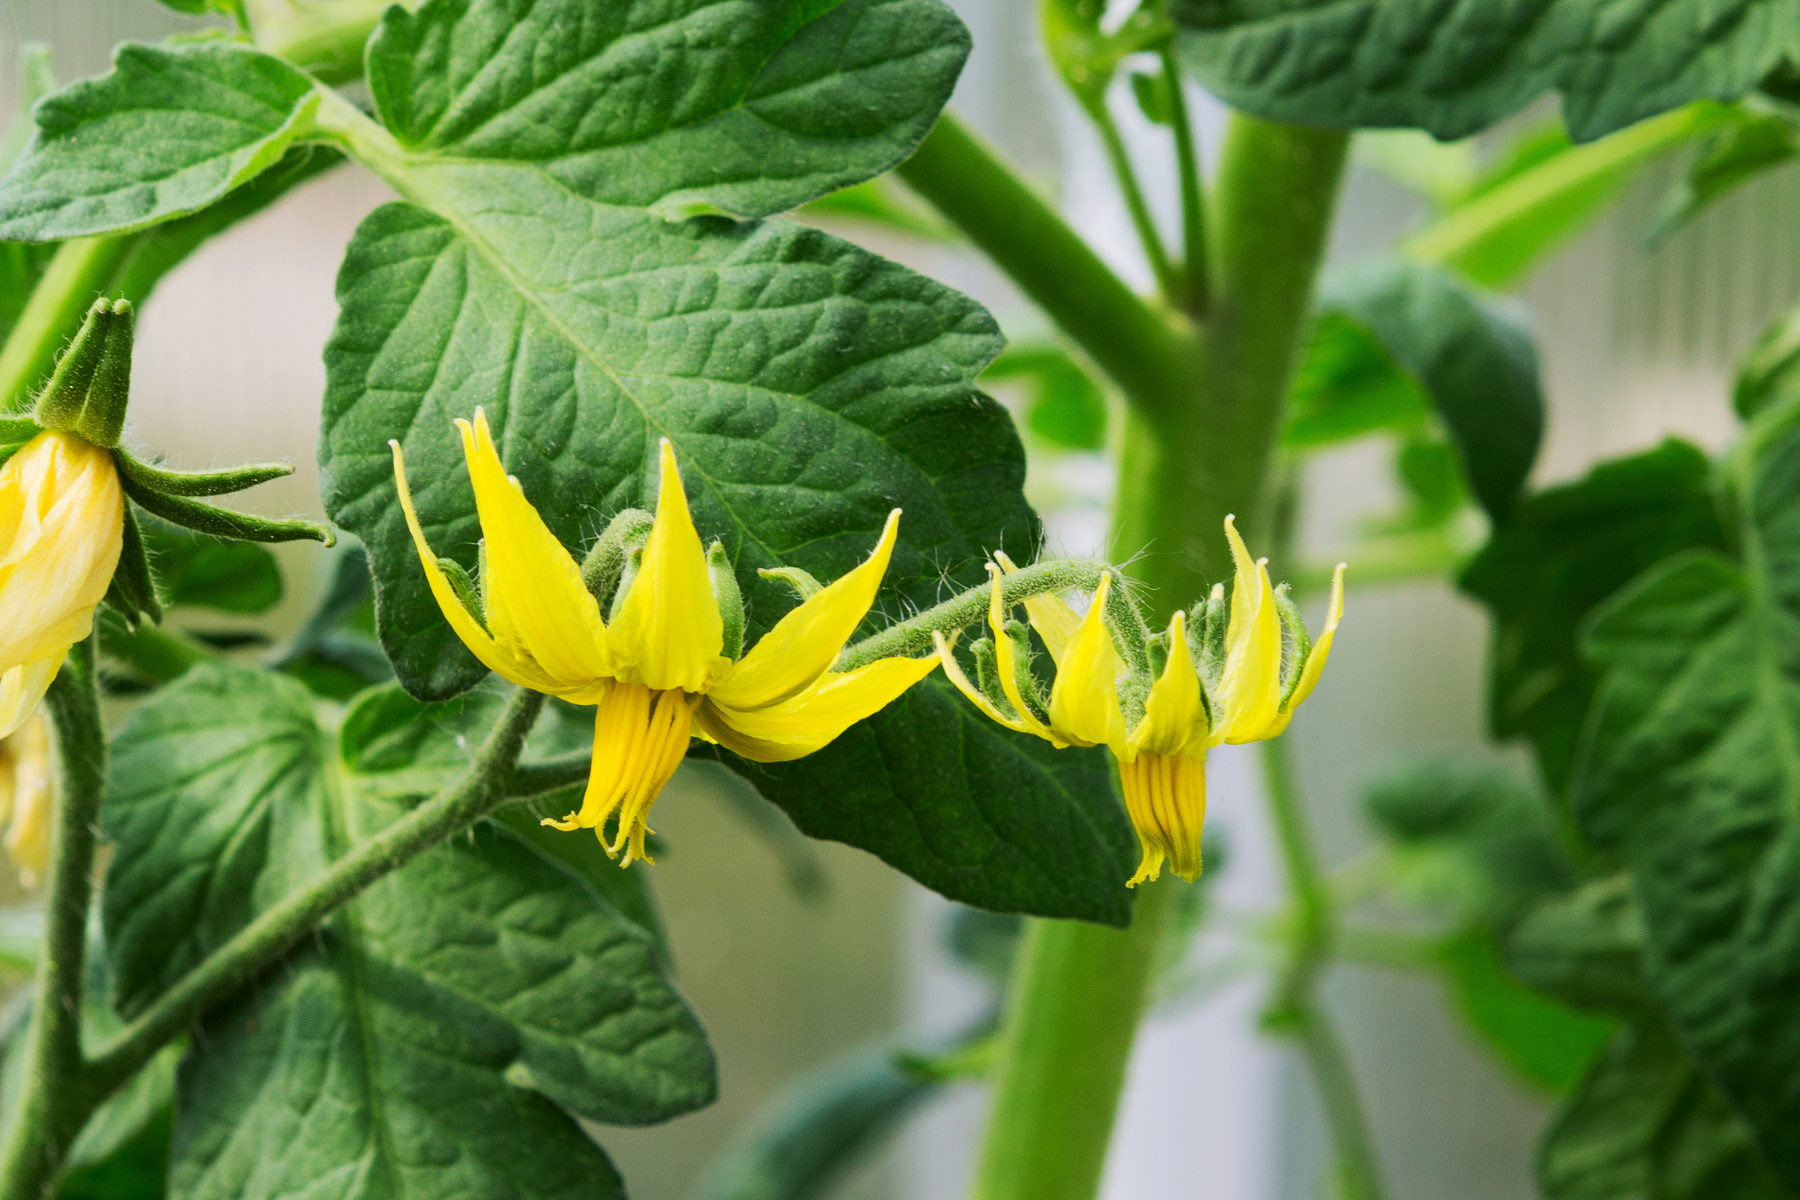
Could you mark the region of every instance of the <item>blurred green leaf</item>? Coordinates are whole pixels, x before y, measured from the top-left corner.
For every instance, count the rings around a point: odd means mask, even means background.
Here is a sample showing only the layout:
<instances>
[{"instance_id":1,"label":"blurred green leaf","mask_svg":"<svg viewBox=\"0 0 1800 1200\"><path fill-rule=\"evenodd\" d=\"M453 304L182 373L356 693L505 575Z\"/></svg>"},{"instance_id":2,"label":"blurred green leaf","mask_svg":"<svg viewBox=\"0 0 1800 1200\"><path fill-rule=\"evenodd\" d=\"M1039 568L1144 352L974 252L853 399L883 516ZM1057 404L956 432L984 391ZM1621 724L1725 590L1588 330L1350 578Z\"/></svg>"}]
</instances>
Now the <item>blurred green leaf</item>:
<instances>
[{"instance_id":1,"label":"blurred green leaf","mask_svg":"<svg viewBox=\"0 0 1800 1200\"><path fill-rule=\"evenodd\" d=\"M1700 212L1745 182L1793 161L1800 153L1800 131L1787 113L1743 111L1737 120L1707 137L1677 183L1672 187L1648 236L1654 245L1692 220Z\"/></svg>"},{"instance_id":2,"label":"blurred green leaf","mask_svg":"<svg viewBox=\"0 0 1800 1200\"><path fill-rule=\"evenodd\" d=\"M1571 789L1574 811L1592 845L1623 856L1632 876L1646 935L1645 968L1653 992L1683 1044L1753 1129L1773 1168L1792 1186L1800 1186L1800 1093L1792 1085L1800 1070L1800 922L1792 917L1800 890L1800 426L1793 403L1762 409L1726 462L1721 483L1731 514L1733 555L1694 549L1666 559L1605 603L1591 619L1582 649L1604 673Z\"/></svg>"},{"instance_id":3,"label":"blurred green leaf","mask_svg":"<svg viewBox=\"0 0 1800 1200\"><path fill-rule=\"evenodd\" d=\"M1480 180L1481 170L1472 138L1443 142L1416 128L1360 131L1352 146L1358 162L1377 171L1429 200L1440 213L1465 199Z\"/></svg>"},{"instance_id":4,"label":"blurred green leaf","mask_svg":"<svg viewBox=\"0 0 1800 1200\"><path fill-rule=\"evenodd\" d=\"M1401 442L1396 455L1395 471L1410 501L1404 523L1410 528L1427 528L1442 525L1465 507L1469 499L1456 446L1448 440L1422 437L1410 437Z\"/></svg>"},{"instance_id":5,"label":"blurred green leaf","mask_svg":"<svg viewBox=\"0 0 1800 1200\"><path fill-rule=\"evenodd\" d=\"M1739 365L1733 393L1733 406L1741 418L1749 420L1770 405L1800 396L1800 308L1792 308L1772 319L1762 331Z\"/></svg>"},{"instance_id":6,"label":"blurred green leaf","mask_svg":"<svg viewBox=\"0 0 1800 1200\"><path fill-rule=\"evenodd\" d=\"M1380 427L1417 421L1417 395L1425 396L1455 442L1472 491L1496 523L1505 521L1536 457L1543 426L1543 406L1536 353L1529 335L1512 314L1472 292L1445 271L1392 258L1382 258L1330 273L1322 283L1317 308L1323 316L1299 370L1287 438L1290 444L1321 444L1325 436L1346 436ZM1352 384L1342 392L1333 390L1339 380ZM1356 340L1355 329L1364 333L1367 343Z\"/></svg>"},{"instance_id":7,"label":"blurred green leaf","mask_svg":"<svg viewBox=\"0 0 1800 1200\"><path fill-rule=\"evenodd\" d=\"M915 199L888 174L825 195L801 207L797 215L810 219L841 219L866 222L908 235L938 242L952 241L956 236L954 229L933 211Z\"/></svg>"},{"instance_id":8,"label":"blurred green leaf","mask_svg":"<svg viewBox=\"0 0 1800 1200\"><path fill-rule=\"evenodd\" d=\"M1440 948L1440 960L1448 975L1460 1010L1489 1046L1522 1077L1552 1094L1562 1094L1574 1086L1615 1029L1613 1020L1580 1012L1519 983L1505 968L1492 934L1472 929L1446 941Z\"/></svg>"},{"instance_id":9,"label":"blurred green leaf","mask_svg":"<svg viewBox=\"0 0 1800 1200\"><path fill-rule=\"evenodd\" d=\"M1649 1001L1642 967L1643 929L1628 877L1622 873L1588 882L1568 893L1549 897L1536 904L1505 934L1503 951L1507 969L1526 984L1579 1008L1617 1013L1640 1012Z\"/></svg>"},{"instance_id":10,"label":"blurred green leaf","mask_svg":"<svg viewBox=\"0 0 1800 1200\"><path fill-rule=\"evenodd\" d=\"M942 1082L905 1066L893 1047L859 1050L811 1073L787 1088L738 1132L714 1160L689 1195L689 1200L820 1200L907 1117L942 1087Z\"/></svg>"},{"instance_id":11,"label":"blurred green leaf","mask_svg":"<svg viewBox=\"0 0 1800 1200\"><path fill-rule=\"evenodd\" d=\"M1172 88L1180 84L1158 69L1158 71L1132 71L1129 76L1130 87L1135 100L1144 117L1157 125L1172 125L1174 110Z\"/></svg>"},{"instance_id":12,"label":"blurred green leaf","mask_svg":"<svg viewBox=\"0 0 1800 1200\"><path fill-rule=\"evenodd\" d=\"M1650 451L1598 465L1583 480L1538 492L1522 502L1509 525L1494 530L1489 542L1463 574L1459 586L1487 605L1493 624L1490 665L1489 722L1496 738L1528 737L1533 743L1543 775L1554 795L1563 794L1597 675L1577 652L1577 632L1594 608L1659 560L1686 547L1723 545L1723 538L1709 487L1710 464L1703 453L1687 443L1671 440Z\"/></svg>"},{"instance_id":13,"label":"blurred green leaf","mask_svg":"<svg viewBox=\"0 0 1800 1200\"><path fill-rule=\"evenodd\" d=\"M283 594L283 581L275 558L263 546L247 542L210 537L174 525L142 511L137 515L159 589L166 605L203 607L235 614L259 614L279 603Z\"/></svg>"},{"instance_id":14,"label":"blurred green leaf","mask_svg":"<svg viewBox=\"0 0 1800 1200\"><path fill-rule=\"evenodd\" d=\"M1010 345L983 373L982 383L1017 380L1028 387L1027 427L1046 442L1065 449L1092 450L1104 448L1108 414L1104 395L1092 376L1067 352L1047 342Z\"/></svg>"},{"instance_id":15,"label":"blurred green leaf","mask_svg":"<svg viewBox=\"0 0 1800 1200\"><path fill-rule=\"evenodd\" d=\"M1789 1196L1758 1153L1747 1130L1683 1052L1662 1023L1645 1017L1621 1029L1556 1114L1538 1150L1538 1182L1547 1200L1781 1200Z\"/></svg>"}]
</instances>

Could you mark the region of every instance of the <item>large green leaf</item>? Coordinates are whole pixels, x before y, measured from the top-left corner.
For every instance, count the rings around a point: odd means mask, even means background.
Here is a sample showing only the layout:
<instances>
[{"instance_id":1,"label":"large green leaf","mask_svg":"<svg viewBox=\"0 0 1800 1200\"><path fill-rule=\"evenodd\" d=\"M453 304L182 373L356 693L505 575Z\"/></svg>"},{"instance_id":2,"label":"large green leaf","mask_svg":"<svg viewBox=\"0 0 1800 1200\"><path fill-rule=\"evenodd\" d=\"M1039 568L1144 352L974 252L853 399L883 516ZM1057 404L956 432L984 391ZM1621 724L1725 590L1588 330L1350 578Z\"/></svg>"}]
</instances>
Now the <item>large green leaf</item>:
<instances>
[{"instance_id":1,"label":"large green leaf","mask_svg":"<svg viewBox=\"0 0 1800 1200\"><path fill-rule=\"evenodd\" d=\"M1447 139L1471 134L1518 110L1549 89L1558 90L1572 134L1585 141L1697 98L1738 99L1800 49L1800 5L1793 0L1661 0L1625 5L1599 0L1537 0L1505 5L1476 0L1177 0L1173 12L1187 30L1182 46L1185 62L1202 84L1228 103L1267 118L1334 127L1415 126Z\"/></svg>"},{"instance_id":2,"label":"large green leaf","mask_svg":"<svg viewBox=\"0 0 1800 1200\"><path fill-rule=\"evenodd\" d=\"M783 809L804 833L865 848L944 896L982 908L1125 925L1129 920L1131 894L1124 885L1137 861L1137 843L1112 786L1112 766L1102 750L1056 750L1037 738L1008 732L977 713L935 674L873 718L854 727L822 751L790 763L750 763L711 746L695 752L717 756Z\"/></svg>"},{"instance_id":3,"label":"large green leaf","mask_svg":"<svg viewBox=\"0 0 1800 1200\"><path fill-rule=\"evenodd\" d=\"M234 42L212 41L171 48L124 44L115 53L113 73L74 84L41 100L34 111L38 132L0 185L0 240L49 241L102 232L126 232L201 209L276 163L296 138L305 134L316 101L311 80L285 63Z\"/></svg>"},{"instance_id":4,"label":"large green leaf","mask_svg":"<svg viewBox=\"0 0 1800 1200\"><path fill-rule=\"evenodd\" d=\"M1382 258L1333 273L1323 282L1316 307L1323 318L1297 373L1295 403L1286 437L1291 444L1314 444L1391 425L1415 424L1421 416L1419 395L1428 399L1455 441L1473 492L1496 523L1506 519L1535 459L1545 420L1536 353L1529 335L1510 313L1472 292L1444 270L1395 258Z\"/></svg>"},{"instance_id":5,"label":"large green leaf","mask_svg":"<svg viewBox=\"0 0 1800 1200\"><path fill-rule=\"evenodd\" d=\"M1546 782L1560 795L1574 762L1576 744L1595 686L1595 673L1577 652L1577 631L1594 608L1656 562L1686 547L1722 545L1722 536L1709 488L1710 465L1704 454L1687 443L1670 440L1653 450L1596 466L1585 479L1543 491L1527 498L1465 571L1460 586L1486 604L1493 622L1488 716L1495 736L1531 738Z\"/></svg>"},{"instance_id":6,"label":"large green leaf","mask_svg":"<svg viewBox=\"0 0 1800 1200\"><path fill-rule=\"evenodd\" d=\"M1545 898L1514 924L1505 937L1504 954L1507 971L1531 986L1579 1008L1617 1013L1636 1013L1647 1006L1648 996L1642 970L1643 929L1628 877L1622 873L1593 880L1568 893Z\"/></svg>"},{"instance_id":7,"label":"large green leaf","mask_svg":"<svg viewBox=\"0 0 1800 1200\"><path fill-rule=\"evenodd\" d=\"M1738 559L1703 550L1676 555L1636 581L1595 614L1585 649L1605 673L1571 794L1585 833L1598 847L1621 849L1631 869L1646 931L1645 971L1677 1034L1756 1132L1773 1165L1790 1184L1800 1183L1800 1141L1792 1133L1800 1112L1800 840L1800 424L1786 403L1763 411L1731 458L1728 473Z\"/></svg>"},{"instance_id":8,"label":"large green leaf","mask_svg":"<svg viewBox=\"0 0 1800 1200\"><path fill-rule=\"evenodd\" d=\"M172 1154L173 1192L190 1198L331 1195L590 1197L622 1194L610 1165L567 1113L620 1125L657 1121L709 1102L714 1088L712 1057L698 1025L663 975L652 941L575 876L498 827L486 825L430 850L363 892L285 963L204 1023L183 1066ZM418 713L426 735L408 742L396 720L365 716L345 724L364 731L339 746L318 726L306 691L283 676L222 663L195 668L134 714L117 738L115 785L104 816L117 846L104 906L119 994L130 1007L297 882L404 812L405 781L456 746L456 708Z\"/></svg>"},{"instance_id":9,"label":"large green leaf","mask_svg":"<svg viewBox=\"0 0 1800 1200\"><path fill-rule=\"evenodd\" d=\"M1780 1200L1790 1194L1772 1175L1741 1122L1685 1056L1665 1026L1648 1016L1620 1031L1552 1121L1538 1152L1539 1184L1548 1200Z\"/></svg>"},{"instance_id":10,"label":"large green leaf","mask_svg":"<svg viewBox=\"0 0 1800 1200\"><path fill-rule=\"evenodd\" d=\"M969 299L828 235L789 223L668 222L658 215L699 206L765 213L883 170L918 140L955 79L967 37L938 0L850 0L838 5L619 5L600 18L582 4L428 3L416 17L391 9L369 55L378 107L398 141L351 119L351 140L412 202L379 209L358 231L338 281L343 314L327 352L329 381L320 451L328 511L367 543L375 569L383 643L413 693L437 699L466 687L480 671L437 614L401 519L385 441L398 435L418 480L420 517L440 552L473 566L477 523L451 418L485 405L508 467L563 542L575 546L610 513L651 495L658 438L674 441L703 536L722 539L737 566L755 633L792 598L755 571L788 563L830 579L866 555L890 507L907 511L889 578L915 602L932 600L945 571L969 577L986 549L1030 550L1038 529L1021 496L1023 454L1003 410L974 393L974 378L1001 345L990 317ZM578 31L547 52L534 32L555 22ZM811 158L823 136L831 170Z\"/></svg>"},{"instance_id":11,"label":"large green leaf","mask_svg":"<svg viewBox=\"0 0 1800 1200\"><path fill-rule=\"evenodd\" d=\"M407 149L441 157L534 164L561 188L601 204L650 210L667 218L714 212L740 218L767 216L878 174L905 158L930 129L969 51L969 35L951 11L936 0L770 0L748 5L717 0L630 0L596 7L585 0L435 0L413 15L394 8L383 21L368 51L368 80L384 123Z\"/></svg>"}]
</instances>

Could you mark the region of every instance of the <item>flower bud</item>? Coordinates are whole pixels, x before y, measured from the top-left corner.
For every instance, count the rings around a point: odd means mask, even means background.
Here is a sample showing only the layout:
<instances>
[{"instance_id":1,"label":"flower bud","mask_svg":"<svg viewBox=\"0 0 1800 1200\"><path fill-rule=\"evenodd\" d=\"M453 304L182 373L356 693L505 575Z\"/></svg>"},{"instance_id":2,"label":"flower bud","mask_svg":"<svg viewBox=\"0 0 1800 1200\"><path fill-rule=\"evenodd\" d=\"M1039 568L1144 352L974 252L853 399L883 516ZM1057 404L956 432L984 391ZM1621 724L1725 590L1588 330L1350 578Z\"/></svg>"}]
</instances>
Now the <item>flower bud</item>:
<instances>
[{"instance_id":1,"label":"flower bud","mask_svg":"<svg viewBox=\"0 0 1800 1200\"><path fill-rule=\"evenodd\" d=\"M70 433L46 430L0 466L0 737L12 733L32 714L71 646L90 635L95 608L106 593L121 554L125 503L114 460L108 452Z\"/></svg>"}]
</instances>

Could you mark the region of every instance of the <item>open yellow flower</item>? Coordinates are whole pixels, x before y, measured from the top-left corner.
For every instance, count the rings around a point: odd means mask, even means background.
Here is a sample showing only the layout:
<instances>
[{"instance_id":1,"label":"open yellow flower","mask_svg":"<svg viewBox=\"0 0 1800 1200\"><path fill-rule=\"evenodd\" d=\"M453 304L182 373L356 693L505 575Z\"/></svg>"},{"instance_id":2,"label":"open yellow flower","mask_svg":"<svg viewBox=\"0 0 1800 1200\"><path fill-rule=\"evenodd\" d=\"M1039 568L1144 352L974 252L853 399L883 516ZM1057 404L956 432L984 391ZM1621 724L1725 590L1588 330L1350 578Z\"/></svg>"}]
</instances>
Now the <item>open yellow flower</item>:
<instances>
[{"instance_id":1,"label":"open yellow flower","mask_svg":"<svg viewBox=\"0 0 1800 1200\"><path fill-rule=\"evenodd\" d=\"M400 446L392 445L400 501L434 596L452 628L483 664L518 685L597 708L593 765L581 808L551 825L560 829L593 828L610 855L645 859L646 812L679 765L694 734L757 762L785 761L815 752L856 722L883 708L937 666L936 658L891 657L842 674L830 668L873 603L894 546L900 512L892 512L870 559L785 614L740 660L725 655L726 619L668 440L661 440L659 498L655 518L635 572L623 582L608 625L577 564L502 467L481 408L472 423L458 420L485 545L479 595L467 606L424 537L407 484ZM608 843L603 825L616 817L615 837Z\"/></svg>"},{"instance_id":2,"label":"open yellow flower","mask_svg":"<svg viewBox=\"0 0 1800 1200\"><path fill-rule=\"evenodd\" d=\"M1029 620L1051 655L1057 671L1047 700L1036 694L1023 627L1009 620L999 579L1012 565L1001 560L987 616L993 640L976 647L983 660L988 653L998 689L974 685L953 657L951 639L934 635L947 676L988 716L1009 728L1043 737L1059 747L1106 745L1119 762L1121 792L1143 850L1140 866L1126 886L1157 878L1165 860L1176 874L1192 881L1201 869L1200 842L1205 810L1205 757L1211 746L1268 739L1281 733L1320 677L1343 610L1343 565L1334 574L1325 627L1314 643L1290 605L1270 584L1265 561L1252 561L1229 516L1224 524L1236 567L1228 618L1221 586L1199 612L1201 646L1190 644L1187 613L1176 612L1160 644L1166 660L1155 680L1131 678L1106 620L1112 576L1104 576L1084 617L1054 594L1025 600ZM1142 697L1128 706L1121 697Z\"/></svg>"},{"instance_id":3,"label":"open yellow flower","mask_svg":"<svg viewBox=\"0 0 1800 1200\"><path fill-rule=\"evenodd\" d=\"M94 610L105 595L121 554L126 501L111 453L70 433L48 431L38 434L0 467L0 737L12 733L32 715L70 648L91 633Z\"/></svg>"},{"instance_id":4,"label":"open yellow flower","mask_svg":"<svg viewBox=\"0 0 1800 1200\"><path fill-rule=\"evenodd\" d=\"M50 849L50 827L53 804L48 721L40 714L29 719L10 735L0 739L0 821L5 823L4 847L17 868L23 885L35 888L47 867Z\"/></svg>"}]
</instances>

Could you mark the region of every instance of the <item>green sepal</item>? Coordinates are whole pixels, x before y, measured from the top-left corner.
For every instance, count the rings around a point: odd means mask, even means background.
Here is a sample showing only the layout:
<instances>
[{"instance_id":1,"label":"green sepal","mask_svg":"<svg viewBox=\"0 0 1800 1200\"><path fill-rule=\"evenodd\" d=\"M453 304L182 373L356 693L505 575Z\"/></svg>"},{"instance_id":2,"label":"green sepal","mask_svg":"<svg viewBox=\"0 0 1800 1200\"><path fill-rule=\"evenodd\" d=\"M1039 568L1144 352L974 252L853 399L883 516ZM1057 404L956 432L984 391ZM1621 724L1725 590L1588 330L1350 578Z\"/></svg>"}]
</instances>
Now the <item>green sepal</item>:
<instances>
[{"instance_id":1,"label":"green sepal","mask_svg":"<svg viewBox=\"0 0 1800 1200\"><path fill-rule=\"evenodd\" d=\"M72 432L79 422L92 384L105 351L113 319L113 305L102 297L90 307L81 326L58 361L49 382L37 399L34 412L35 420L46 428Z\"/></svg>"},{"instance_id":2,"label":"green sepal","mask_svg":"<svg viewBox=\"0 0 1800 1200\"><path fill-rule=\"evenodd\" d=\"M1301 676L1312 649L1312 641L1297 606L1291 600L1289 584L1283 583L1274 589L1275 606L1284 634L1281 706L1285 709Z\"/></svg>"},{"instance_id":3,"label":"green sepal","mask_svg":"<svg viewBox=\"0 0 1800 1200\"><path fill-rule=\"evenodd\" d=\"M437 561L457 598L468 613L486 630L487 626L484 604L478 589L464 568L453 560L445 557L439 557Z\"/></svg>"},{"instance_id":4,"label":"green sepal","mask_svg":"<svg viewBox=\"0 0 1800 1200\"><path fill-rule=\"evenodd\" d=\"M21 445L34 437L44 429L39 423L30 417L21 415L0 416L0 445Z\"/></svg>"},{"instance_id":5,"label":"green sepal","mask_svg":"<svg viewBox=\"0 0 1800 1200\"><path fill-rule=\"evenodd\" d=\"M86 400L75 426L75 432L90 443L105 448L116 448L122 435L129 398L134 334L133 310L129 301L122 299L113 302L105 341L87 389Z\"/></svg>"},{"instance_id":6,"label":"green sepal","mask_svg":"<svg viewBox=\"0 0 1800 1200\"><path fill-rule=\"evenodd\" d=\"M583 562L583 581L605 608L614 592L622 596L625 570L630 567L633 552L641 550L655 521L650 513L639 509L626 509L614 516Z\"/></svg>"},{"instance_id":7,"label":"green sepal","mask_svg":"<svg viewBox=\"0 0 1800 1200\"><path fill-rule=\"evenodd\" d=\"M254 463L218 471L204 472L183 472L167 470L138 460L122 449L115 449L114 454L122 475L143 487L168 495L188 497L215 496L235 493L292 474L294 467L286 463Z\"/></svg>"},{"instance_id":8,"label":"green sepal","mask_svg":"<svg viewBox=\"0 0 1800 1200\"><path fill-rule=\"evenodd\" d=\"M1210 686L1216 686L1222 676L1225 658L1225 639L1229 618L1229 607L1222 584L1215 584L1206 600L1191 610L1189 620L1194 633L1192 650L1200 676Z\"/></svg>"},{"instance_id":9,"label":"green sepal","mask_svg":"<svg viewBox=\"0 0 1800 1200\"><path fill-rule=\"evenodd\" d=\"M999 670L993 641L986 636L971 643L970 652L974 662L977 688L997 710L1009 717L1017 717L1016 711L999 683Z\"/></svg>"},{"instance_id":10,"label":"green sepal","mask_svg":"<svg viewBox=\"0 0 1800 1200\"><path fill-rule=\"evenodd\" d=\"M734 660L741 656L743 649L745 622L744 606L734 567L726 553L722 541L714 540L707 550L708 571L713 595L723 623L723 655Z\"/></svg>"},{"instance_id":11,"label":"green sepal","mask_svg":"<svg viewBox=\"0 0 1800 1200\"><path fill-rule=\"evenodd\" d=\"M1112 586L1109 592L1103 619L1123 657L1128 672L1143 676L1150 675L1150 657L1148 647L1150 631L1135 600L1131 595L1128 580L1115 572Z\"/></svg>"},{"instance_id":12,"label":"green sepal","mask_svg":"<svg viewBox=\"0 0 1800 1200\"><path fill-rule=\"evenodd\" d=\"M121 554L105 598L107 604L122 617L130 628L134 629L146 620L153 624L160 623L164 615L143 535L132 506L127 504L124 509Z\"/></svg>"},{"instance_id":13,"label":"green sepal","mask_svg":"<svg viewBox=\"0 0 1800 1200\"><path fill-rule=\"evenodd\" d=\"M215 536L258 542L281 542L299 540L315 540L327 546L335 544L335 534L329 527L305 520L271 520L216 507L178 496L169 495L144 486L129 476L122 476L121 481L128 496L146 510L166 520L189 529Z\"/></svg>"},{"instance_id":14,"label":"green sepal","mask_svg":"<svg viewBox=\"0 0 1800 1200\"><path fill-rule=\"evenodd\" d=\"M1040 721L1047 722L1049 714L1048 704L1041 691L1033 667L1035 655L1030 636L1030 625L1016 620L1007 620L1005 631L1013 647L1015 666L1014 674L1017 687L1026 705Z\"/></svg>"},{"instance_id":15,"label":"green sepal","mask_svg":"<svg viewBox=\"0 0 1800 1200\"><path fill-rule=\"evenodd\" d=\"M809 573L797 567L786 566L774 568L760 568L757 573L760 577L785 584L793 589L800 601L805 601L823 590L823 585Z\"/></svg>"}]
</instances>

